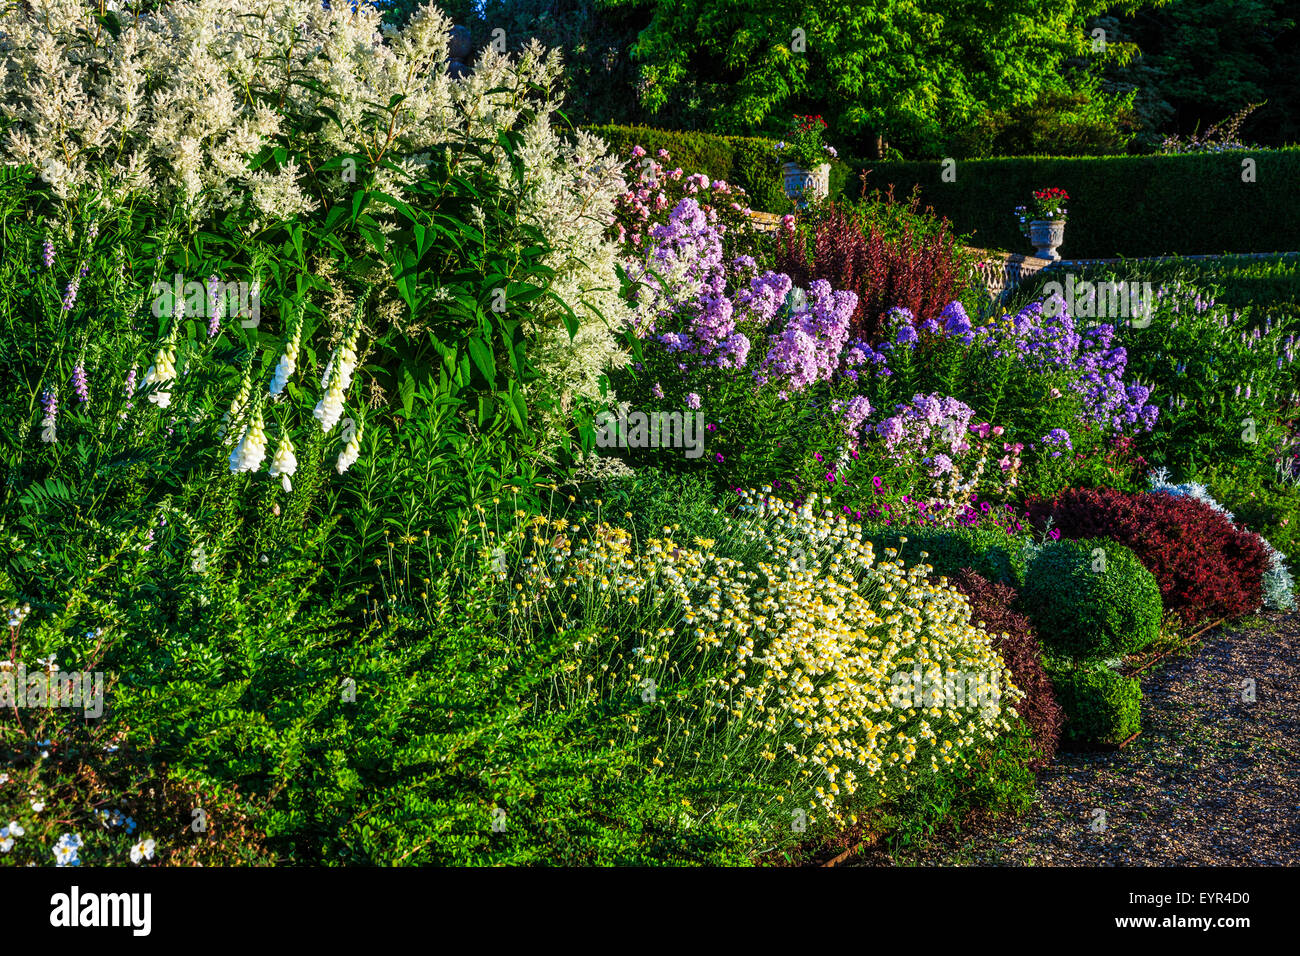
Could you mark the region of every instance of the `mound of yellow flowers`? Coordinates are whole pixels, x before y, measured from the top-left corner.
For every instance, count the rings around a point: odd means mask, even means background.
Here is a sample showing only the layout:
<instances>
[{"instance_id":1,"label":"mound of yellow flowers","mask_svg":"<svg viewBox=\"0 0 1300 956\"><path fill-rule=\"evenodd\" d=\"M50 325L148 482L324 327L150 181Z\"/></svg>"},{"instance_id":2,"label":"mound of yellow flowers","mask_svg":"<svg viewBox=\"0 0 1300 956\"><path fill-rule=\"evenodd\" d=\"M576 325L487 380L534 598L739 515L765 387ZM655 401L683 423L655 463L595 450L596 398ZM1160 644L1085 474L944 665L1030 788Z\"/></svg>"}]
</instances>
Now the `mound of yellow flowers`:
<instances>
[{"instance_id":1,"label":"mound of yellow flowers","mask_svg":"<svg viewBox=\"0 0 1300 956\"><path fill-rule=\"evenodd\" d=\"M624 697L636 705L627 720L628 733L640 733L650 749L647 771L664 774L703 762L738 785L781 792L782 816L801 806L841 824L853 820L853 811L913 786L919 776L965 766L981 746L1009 730L1019 694L988 634L971 623L968 600L944 581L932 585L927 564L904 568L892 550L878 558L859 526L821 509L815 497L796 507L764 491L744 493L737 515L725 519L728 557L718 553L716 541L695 537L689 546L671 539L671 530L638 546L629 531L601 522L585 526L541 517L532 521L521 559L510 572L498 569L511 624L523 637L538 627L558 627L578 635L565 703Z\"/></svg>"}]
</instances>

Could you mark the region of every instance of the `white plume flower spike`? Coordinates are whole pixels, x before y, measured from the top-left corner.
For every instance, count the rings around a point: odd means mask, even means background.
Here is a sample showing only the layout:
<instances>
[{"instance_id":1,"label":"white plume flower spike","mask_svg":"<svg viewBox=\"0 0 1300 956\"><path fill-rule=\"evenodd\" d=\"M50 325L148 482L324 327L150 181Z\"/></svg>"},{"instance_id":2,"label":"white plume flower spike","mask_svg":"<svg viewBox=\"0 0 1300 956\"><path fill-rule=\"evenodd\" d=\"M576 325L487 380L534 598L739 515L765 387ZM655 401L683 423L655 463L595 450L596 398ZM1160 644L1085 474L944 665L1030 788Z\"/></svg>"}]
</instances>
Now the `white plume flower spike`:
<instances>
[{"instance_id":1,"label":"white plume flower spike","mask_svg":"<svg viewBox=\"0 0 1300 956\"><path fill-rule=\"evenodd\" d=\"M371 188L405 203L445 144L513 128L521 132L517 154L494 146L458 160L467 178L510 187L510 218L547 236L543 264L552 269L554 298L505 304L537 339L535 362L541 374L530 392L561 381L566 402L602 398L605 373L628 360L618 338L635 314L613 279L623 253L605 229L626 186L623 168L598 136L555 121L563 72L562 55L533 42L513 57L484 48L470 73L454 80L447 71L450 22L431 2L420 5L402 28L384 26L385 11L376 5L297 0L186 0L144 5L107 32L98 20L103 5L80 0L0 4L0 68L9 89L0 98L6 126L0 145L0 164L38 168L56 199L70 206L90 192L102 192L105 203L126 206L145 196L200 228L236 211L250 232L320 207L317 190L328 203L350 202L354 178L308 175L309 164L366 151L378 138L392 144L371 171ZM303 161L252 169L247 158L292 133ZM342 349L333 364L346 367L337 388L346 394L356 363L356 349ZM563 303L579 303L582 320L572 338L563 324ZM333 420L341 397L333 391L319 408L322 425ZM376 211L380 231L389 234L403 225L396 214ZM286 389L298 356L276 369L274 384ZM391 116L373 105L400 101L402 108ZM480 224L487 214L481 206L468 212ZM155 375L170 375L166 363L154 362ZM267 69L270 50L276 51L276 68ZM328 367L323 390L336 371Z\"/></svg>"}]
</instances>

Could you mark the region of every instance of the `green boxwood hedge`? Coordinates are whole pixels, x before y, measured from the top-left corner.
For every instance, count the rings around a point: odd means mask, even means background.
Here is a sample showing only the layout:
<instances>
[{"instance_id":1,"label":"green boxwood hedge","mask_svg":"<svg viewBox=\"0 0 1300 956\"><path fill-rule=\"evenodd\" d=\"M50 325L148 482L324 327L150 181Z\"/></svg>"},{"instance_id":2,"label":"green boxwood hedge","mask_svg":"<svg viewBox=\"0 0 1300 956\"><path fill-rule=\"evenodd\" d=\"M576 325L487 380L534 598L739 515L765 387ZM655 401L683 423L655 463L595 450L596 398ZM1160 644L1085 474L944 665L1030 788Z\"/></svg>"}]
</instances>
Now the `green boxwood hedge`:
<instances>
[{"instance_id":1,"label":"green boxwood hedge","mask_svg":"<svg viewBox=\"0 0 1300 956\"><path fill-rule=\"evenodd\" d=\"M924 561L934 567L934 575L954 578L961 569L970 568L991 582L1022 586L1025 580L1026 561L1025 550L1026 539L1014 537L1001 530L970 528L930 528L922 527L902 530L883 529L867 531L866 535L872 543L878 558L883 557L883 549L896 548L905 565L910 566ZM928 557L921 559L920 553L925 551Z\"/></svg>"},{"instance_id":2,"label":"green boxwood hedge","mask_svg":"<svg viewBox=\"0 0 1300 956\"><path fill-rule=\"evenodd\" d=\"M1157 638L1162 614L1161 594L1156 579L1127 547L1104 538L1054 542L1041 549L1029 565L1020 600L1046 647L1073 660L1094 660L1111 658L1139 651Z\"/></svg>"},{"instance_id":3,"label":"green boxwood hedge","mask_svg":"<svg viewBox=\"0 0 1300 956\"><path fill-rule=\"evenodd\" d=\"M1142 693L1138 679L1125 676L1103 665L1094 664L1078 667L1056 667L1049 669L1057 699L1065 713L1064 731L1066 739L1076 744L1108 746L1117 746L1139 731Z\"/></svg>"},{"instance_id":4,"label":"green boxwood hedge","mask_svg":"<svg viewBox=\"0 0 1300 956\"><path fill-rule=\"evenodd\" d=\"M867 187L885 189L892 184L895 196L904 197L919 186L924 204L953 221L956 233L969 235L976 246L1032 253L1012 216L1014 206L1028 202L1032 190L1046 186L1063 187L1071 197L1062 255L1071 259L1300 251L1300 147L1212 154L1080 157L1031 156L957 161L953 182L943 182L943 161L851 161L832 163L831 196L855 198L860 194L859 174L865 170ZM779 160L769 139L659 130L647 127L591 126L623 156L637 143L651 151L666 147L677 165L740 185L748 192L754 209L772 212L788 212L790 205L783 195ZM1242 182L1244 158L1255 160L1254 182Z\"/></svg>"}]
</instances>

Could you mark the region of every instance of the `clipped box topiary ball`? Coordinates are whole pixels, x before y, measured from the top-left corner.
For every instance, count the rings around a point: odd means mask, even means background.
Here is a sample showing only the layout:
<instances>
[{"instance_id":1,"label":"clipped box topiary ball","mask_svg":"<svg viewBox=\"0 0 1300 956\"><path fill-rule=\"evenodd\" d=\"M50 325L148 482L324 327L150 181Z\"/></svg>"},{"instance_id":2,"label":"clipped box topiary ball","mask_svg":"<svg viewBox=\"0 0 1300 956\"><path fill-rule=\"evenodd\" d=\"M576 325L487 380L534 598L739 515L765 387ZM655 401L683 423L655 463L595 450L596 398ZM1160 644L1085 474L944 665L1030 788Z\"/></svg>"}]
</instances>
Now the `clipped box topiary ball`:
<instances>
[{"instance_id":1,"label":"clipped box topiary ball","mask_svg":"<svg viewBox=\"0 0 1300 956\"><path fill-rule=\"evenodd\" d=\"M1074 660L1098 660L1118 657L1143 649L1157 638L1163 610L1157 581L1129 549L1105 538L1055 542L1043 548L1029 566L1021 600L1045 647Z\"/></svg>"},{"instance_id":2,"label":"clipped box topiary ball","mask_svg":"<svg viewBox=\"0 0 1300 956\"><path fill-rule=\"evenodd\" d=\"M1140 731L1141 691L1139 680L1118 673L1101 664L1089 664L1051 672L1057 698L1066 715L1065 736L1070 742L1084 745L1117 746Z\"/></svg>"}]
</instances>

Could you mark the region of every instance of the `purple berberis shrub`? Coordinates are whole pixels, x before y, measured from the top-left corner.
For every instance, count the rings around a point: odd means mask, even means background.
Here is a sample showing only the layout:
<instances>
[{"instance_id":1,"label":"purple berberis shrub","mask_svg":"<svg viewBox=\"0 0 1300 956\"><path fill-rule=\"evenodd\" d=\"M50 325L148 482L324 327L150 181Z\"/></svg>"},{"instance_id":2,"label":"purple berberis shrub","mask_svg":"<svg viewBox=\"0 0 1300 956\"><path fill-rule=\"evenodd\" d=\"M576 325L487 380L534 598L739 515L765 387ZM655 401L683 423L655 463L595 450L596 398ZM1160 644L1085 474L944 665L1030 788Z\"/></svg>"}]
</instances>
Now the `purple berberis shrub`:
<instances>
[{"instance_id":1,"label":"purple berberis shrub","mask_svg":"<svg viewBox=\"0 0 1300 956\"><path fill-rule=\"evenodd\" d=\"M755 381L761 385L774 380L780 384L783 392L800 391L817 381L829 381L840 366L842 353L848 338L849 320L857 304L857 294L849 291L834 291L826 280L816 280L810 284L808 291L808 308L792 313L785 330L773 338L771 347L760 368L754 372Z\"/></svg>"}]
</instances>

